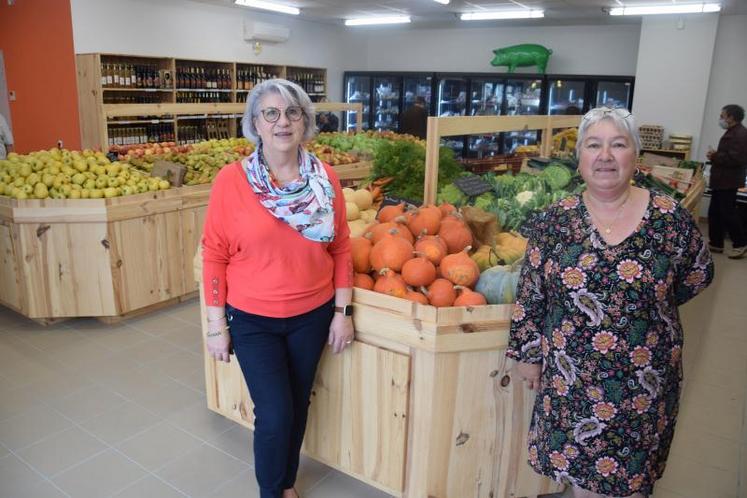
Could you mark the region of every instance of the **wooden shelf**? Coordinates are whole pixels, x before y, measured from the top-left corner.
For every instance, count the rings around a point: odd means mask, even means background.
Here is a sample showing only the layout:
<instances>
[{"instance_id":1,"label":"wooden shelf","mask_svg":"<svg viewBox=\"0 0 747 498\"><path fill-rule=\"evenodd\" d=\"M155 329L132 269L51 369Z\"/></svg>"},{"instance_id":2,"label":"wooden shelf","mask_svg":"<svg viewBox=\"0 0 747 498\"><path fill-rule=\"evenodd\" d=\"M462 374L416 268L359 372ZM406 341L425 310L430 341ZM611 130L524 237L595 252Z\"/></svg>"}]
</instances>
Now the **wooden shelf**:
<instances>
[{"instance_id":1,"label":"wooden shelf","mask_svg":"<svg viewBox=\"0 0 747 498\"><path fill-rule=\"evenodd\" d=\"M108 125L111 117L128 117L132 124L147 123L152 121L137 118L144 116L185 115L243 115L246 102L238 102L238 96L244 97L250 90L237 89L238 70L257 69L278 77L292 79L299 76L312 75L323 84L324 92L310 92L309 96L316 98L327 95L327 69L274 64L216 61L94 53L76 55L76 64L78 83L78 101L82 144L83 148L97 148L106 151L109 147ZM145 64L167 72L175 79L177 68L193 66L208 68L220 68L229 70L232 88L152 88L106 87L101 85L102 64ZM102 95L156 93L161 93L168 102L145 104L116 104L104 103ZM190 104L174 102L177 93L192 92L201 94L213 92L227 95L230 102ZM238 128L234 123L230 129L237 137ZM317 103L317 109L322 110Z\"/></svg>"},{"instance_id":2,"label":"wooden shelf","mask_svg":"<svg viewBox=\"0 0 747 498\"><path fill-rule=\"evenodd\" d=\"M103 92L167 92L171 93L175 90L172 88L140 88L118 87L102 87Z\"/></svg>"},{"instance_id":3,"label":"wooden shelf","mask_svg":"<svg viewBox=\"0 0 747 498\"><path fill-rule=\"evenodd\" d=\"M169 123L173 123L176 121L173 119L153 119L149 120L137 120L109 121L107 122L108 126L117 125L144 124L156 124Z\"/></svg>"}]
</instances>

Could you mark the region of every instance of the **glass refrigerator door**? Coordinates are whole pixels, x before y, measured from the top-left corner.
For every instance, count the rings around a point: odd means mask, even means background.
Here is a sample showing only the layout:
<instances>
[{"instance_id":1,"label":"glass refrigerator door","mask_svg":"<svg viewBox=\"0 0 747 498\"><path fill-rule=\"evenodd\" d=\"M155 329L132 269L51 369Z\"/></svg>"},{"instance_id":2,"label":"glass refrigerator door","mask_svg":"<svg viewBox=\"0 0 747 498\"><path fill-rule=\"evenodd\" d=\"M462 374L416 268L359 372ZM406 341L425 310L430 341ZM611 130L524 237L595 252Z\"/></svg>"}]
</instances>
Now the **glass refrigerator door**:
<instances>
[{"instance_id":1,"label":"glass refrigerator door","mask_svg":"<svg viewBox=\"0 0 747 498\"><path fill-rule=\"evenodd\" d=\"M371 78L366 76L350 76L346 81L345 95L347 103L363 103L362 129L365 130L369 128L370 106L370 92ZM355 131L358 117L356 112L346 111L346 121L345 119L347 131Z\"/></svg>"},{"instance_id":2,"label":"glass refrigerator door","mask_svg":"<svg viewBox=\"0 0 747 498\"><path fill-rule=\"evenodd\" d=\"M542 82L539 78L535 80L506 80L505 87L506 115L538 115L540 112L540 108L542 89ZM539 143L538 131L515 131L504 134L503 153L511 153L520 145L535 145Z\"/></svg>"},{"instance_id":3,"label":"glass refrigerator door","mask_svg":"<svg viewBox=\"0 0 747 498\"><path fill-rule=\"evenodd\" d=\"M426 104L426 109L431 110L431 91L432 77L404 77L404 89L403 112L413 105L416 97L424 97Z\"/></svg>"},{"instance_id":4,"label":"glass refrigerator door","mask_svg":"<svg viewBox=\"0 0 747 498\"><path fill-rule=\"evenodd\" d=\"M399 127L399 115L400 89L401 81L399 77L375 77L373 90L374 94L374 129L381 130L397 131Z\"/></svg>"},{"instance_id":5,"label":"glass refrigerator door","mask_svg":"<svg viewBox=\"0 0 747 498\"><path fill-rule=\"evenodd\" d=\"M547 111L549 115L582 114L584 107L584 98L586 86L586 81L556 79L548 81L548 107Z\"/></svg>"},{"instance_id":6,"label":"glass refrigerator door","mask_svg":"<svg viewBox=\"0 0 747 498\"><path fill-rule=\"evenodd\" d=\"M619 81L605 81L601 80L597 82L596 100L595 107L604 106L612 108L630 108L631 86L631 82Z\"/></svg>"},{"instance_id":7,"label":"glass refrigerator door","mask_svg":"<svg viewBox=\"0 0 747 498\"><path fill-rule=\"evenodd\" d=\"M438 85L437 106L437 116L441 117L456 116L465 116L467 107L467 82L463 79L446 79L439 81ZM463 136L454 136L445 138L441 141L441 145L451 148L457 157L462 157L464 152L465 140Z\"/></svg>"},{"instance_id":8,"label":"glass refrigerator door","mask_svg":"<svg viewBox=\"0 0 747 498\"><path fill-rule=\"evenodd\" d=\"M471 116L500 115L502 105L504 89L504 82L501 80L487 80L475 79L471 81L470 92L470 100L469 113ZM474 157L481 158L498 154L500 146L500 134L492 134L488 135L473 135L468 138L468 157Z\"/></svg>"}]
</instances>

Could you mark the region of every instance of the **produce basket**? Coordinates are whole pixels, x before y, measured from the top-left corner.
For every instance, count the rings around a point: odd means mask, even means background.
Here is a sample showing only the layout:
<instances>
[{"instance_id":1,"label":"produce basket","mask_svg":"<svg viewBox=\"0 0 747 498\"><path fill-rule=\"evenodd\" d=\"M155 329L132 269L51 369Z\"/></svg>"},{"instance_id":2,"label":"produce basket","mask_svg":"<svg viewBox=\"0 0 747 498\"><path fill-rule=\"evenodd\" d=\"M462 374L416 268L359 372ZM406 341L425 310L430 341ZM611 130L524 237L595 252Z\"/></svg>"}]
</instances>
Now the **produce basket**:
<instances>
[{"instance_id":1,"label":"produce basket","mask_svg":"<svg viewBox=\"0 0 747 498\"><path fill-rule=\"evenodd\" d=\"M478 174L492 173L501 174L510 170L513 174L517 174L520 170L526 155L500 155L492 156L480 159L462 159L461 163L466 170L473 173Z\"/></svg>"}]
</instances>

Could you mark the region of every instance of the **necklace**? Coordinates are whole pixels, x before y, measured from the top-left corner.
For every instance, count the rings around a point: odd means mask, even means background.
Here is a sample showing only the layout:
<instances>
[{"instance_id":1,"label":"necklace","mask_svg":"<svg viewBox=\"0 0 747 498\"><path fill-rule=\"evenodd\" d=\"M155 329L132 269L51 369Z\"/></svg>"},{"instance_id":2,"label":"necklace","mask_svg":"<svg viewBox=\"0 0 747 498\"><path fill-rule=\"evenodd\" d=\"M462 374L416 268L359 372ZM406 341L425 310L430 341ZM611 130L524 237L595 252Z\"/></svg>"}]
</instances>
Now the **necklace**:
<instances>
[{"instance_id":1,"label":"necklace","mask_svg":"<svg viewBox=\"0 0 747 498\"><path fill-rule=\"evenodd\" d=\"M614 226L619 219L627 204L627 203L631 196L631 191L628 189L628 193L625 199L618 209L614 218L610 223L605 225L599 217L595 215L591 209L587 209L591 215L603 228L603 232L607 235L611 234Z\"/></svg>"}]
</instances>

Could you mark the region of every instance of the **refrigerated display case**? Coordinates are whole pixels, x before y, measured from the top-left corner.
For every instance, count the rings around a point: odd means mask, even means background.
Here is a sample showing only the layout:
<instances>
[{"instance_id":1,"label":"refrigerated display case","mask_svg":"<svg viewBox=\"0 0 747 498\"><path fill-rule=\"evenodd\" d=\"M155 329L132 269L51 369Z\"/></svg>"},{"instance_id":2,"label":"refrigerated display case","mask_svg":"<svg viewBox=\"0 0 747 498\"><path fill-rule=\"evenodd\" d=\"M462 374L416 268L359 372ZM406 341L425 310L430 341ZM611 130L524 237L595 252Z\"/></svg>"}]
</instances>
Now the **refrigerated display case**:
<instances>
[{"instance_id":1,"label":"refrigerated display case","mask_svg":"<svg viewBox=\"0 0 747 498\"><path fill-rule=\"evenodd\" d=\"M401 78L394 76L389 77L377 77L373 78L373 117L374 121L373 126L376 130L385 131L398 131L399 127L400 102L401 88Z\"/></svg>"},{"instance_id":2,"label":"refrigerated display case","mask_svg":"<svg viewBox=\"0 0 747 498\"><path fill-rule=\"evenodd\" d=\"M423 97L426 103L426 109L431 109L433 77L431 76L406 76L404 79L404 94L402 110L404 112L405 111L414 104L416 97Z\"/></svg>"},{"instance_id":3,"label":"refrigerated display case","mask_svg":"<svg viewBox=\"0 0 747 498\"><path fill-rule=\"evenodd\" d=\"M546 105L543 101L543 80L539 78L515 79L507 79L505 85L505 115L540 115ZM512 153L519 145L537 145L540 139L538 131L513 131L502 134L502 146L501 153Z\"/></svg>"},{"instance_id":4,"label":"refrigerated display case","mask_svg":"<svg viewBox=\"0 0 747 498\"><path fill-rule=\"evenodd\" d=\"M600 79L595 82L595 93L594 97L595 107L604 106L615 108L623 108L632 109L632 104L633 80L608 80Z\"/></svg>"},{"instance_id":5,"label":"refrigerated display case","mask_svg":"<svg viewBox=\"0 0 747 498\"><path fill-rule=\"evenodd\" d=\"M345 79L344 85L345 97L345 102L350 103L363 103L362 122L362 129L366 130L370 128L371 91L371 84L372 78L367 76L350 76ZM354 112L349 111L345 113L345 129L351 131L356 130L358 115Z\"/></svg>"},{"instance_id":6,"label":"refrigerated display case","mask_svg":"<svg viewBox=\"0 0 747 498\"><path fill-rule=\"evenodd\" d=\"M471 78L469 87L470 101L469 116L481 116L502 115L505 81L500 79ZM500 134L475 135L469 136L467 141L468 147L467 156L479 158L500 154Z\"/></svg>"},{"instance_id":7,"label":"refrigerated display case","mask_svg":"<svg viewBox=\"0 0 747 498\"><path fill-rule=\"evenodd\" d=\"M449 78L438 81L438 93L437 116L441 117L454 116L462 116L466 115L467 105L467 80L460 78Z\"/></svg>"},{"instance_id":8,"label":"refrigerated display case","mask_svg":"<svg viewBox=\"0 0 747 498\"><path fill-rule=\"evenodd\" d=\"M587 88L591 85L586 80L576 79L553 78L548 80L548 97L547 114L552 115L581 114L585 107Z\"/></svg>"}]
</instances>

